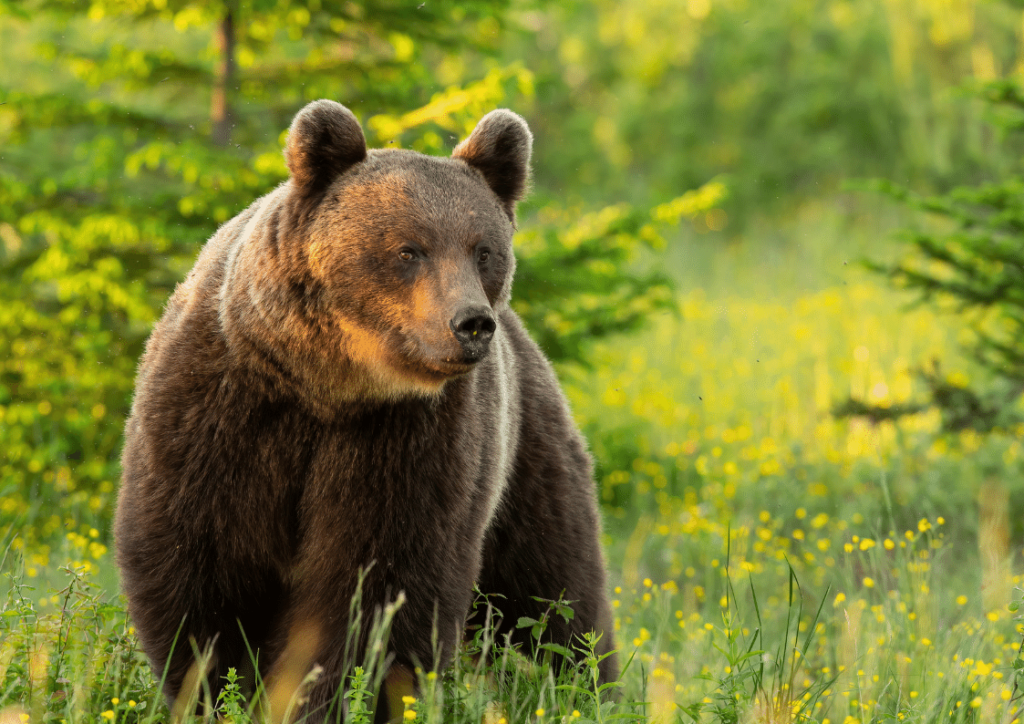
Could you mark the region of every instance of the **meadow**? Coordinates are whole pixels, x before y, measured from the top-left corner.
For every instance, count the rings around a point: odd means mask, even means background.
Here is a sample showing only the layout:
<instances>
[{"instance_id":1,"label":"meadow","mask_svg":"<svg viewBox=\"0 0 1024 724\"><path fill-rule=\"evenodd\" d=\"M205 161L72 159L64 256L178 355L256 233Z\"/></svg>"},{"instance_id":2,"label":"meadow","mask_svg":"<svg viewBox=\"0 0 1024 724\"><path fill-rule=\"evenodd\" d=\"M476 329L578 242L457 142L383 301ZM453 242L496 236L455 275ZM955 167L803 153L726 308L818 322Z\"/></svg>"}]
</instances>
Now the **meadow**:
<instances>
[{"instance_id":1,"label":"meadow","mask_svg":"<svg viewBox=\"0 0 1024 724\"><path fill-rule=\"evenodd\" d=\"M634 722L865 724L960 722L1009 724L1024 719L1021 541L1024 537L1024 428L949 432L934 408L893 420L836 414L848 397L888 409L931 400L922 370L956 389L1007 372L977 365L965 352L975 341L968 316L911 298L859 263L909 254L890 233L922 222L919 214L845 191L852 180L893 179L922 194L956 194L966 204L919 226L1016 250L1024 223L1019 170L1024 44L1020 4L966 0L633 0L418 2L363 1L0 0L0 69L0 120L0 577L0 724L151 724L172 718L124 610L111 534L123 426L142 343L168 297L217 226L288 177L280 147L294 112L313 98L336 98L357 112L372 147L403 147L445 156L490 109L508 106L527 118L535 137L533 195L521 207L514 303L555 366L594 456L622 679L601 687L588 641L580 642L580 667L552 674L543 646L535 656L503 647L486 627L473 631L450 669L418 671L420 694L403 702L403 721L475 723ZM346 722L369 724L383 648L372 651L348 681ZM283 708L252 709L232 681L194 722L283 720ZM519 621L540 637L551 616L571 616L571 603L552 601L547 619ZM1000 223L972 229L980 205ZM998 299L1018 302L1019 278ZM182 710L210 694L197 689Z\"/></svg>"},{"instance_id":2,"label":"meadow","mask_svg":"<svg viewBox=\"0 0 1024 724\"><path fill-rule=\"evenodd\" d=\"M893 423L833 417L834 404L850 395L883 405L907 402L918 392L914 368L940 356L952 381L965 381L975 370L955 352L967 333L956 318L919 305L853 265L841 263L833 282L819 286L791 284L773 294L753 280L763 266L748 264L751 292L743 295L694 270L679 283L677 313L664 312L638 334L598 342L587 366L568 362L559 369L578 420L591 441L606 524L605 535L620 656L628 662L617 701L587 678L587 665L556 680L544 668L510 664L511 651L490 666L514 672L488 682L469 652L447 673L422 672L422 700L406 702L406 719L425 721L532 721L861 722L1013 722L1019 720L1022 627L1015 614L1022 581L1010 541L1020 536L1022 494L1020 429L987 436L941 434L937 414L923 413ZM168 715L118 596L109 532L101 523L53 513L33 527L7 531L3 567L9 586L0 621L0 721L127 722L164 720ZM219 705L222 718L245 722L251 715L230 698ZM113 495L100 499L97 521L107 516ZM354 706L349 721L366 717ZM716 263L730 264L723 249Z\"/></svg>"}]
</instances>

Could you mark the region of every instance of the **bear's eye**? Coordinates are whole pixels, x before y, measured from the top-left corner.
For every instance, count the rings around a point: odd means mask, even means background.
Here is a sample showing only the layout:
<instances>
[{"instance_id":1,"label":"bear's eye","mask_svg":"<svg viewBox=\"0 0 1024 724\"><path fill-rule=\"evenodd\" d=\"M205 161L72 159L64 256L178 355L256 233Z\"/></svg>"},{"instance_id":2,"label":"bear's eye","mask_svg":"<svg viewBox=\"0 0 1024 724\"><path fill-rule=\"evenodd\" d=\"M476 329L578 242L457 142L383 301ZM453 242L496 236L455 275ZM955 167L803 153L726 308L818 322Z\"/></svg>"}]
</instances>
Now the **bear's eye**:
<instances>
[{"instance_id":1,"label":"bear's eye","mask_svg":"<svg viewBox=\"0 0 1024 724\"><path fill-rule=\"evenodd\" d=\"M400 250L398 254L399 258L403 261L408 262L414 260L416 256L415 251L407 247Z\"/></svg>"},{"instance_id":2,"label":"bear's eye","mask_svg":"<svg viewBox=\"0 0 1024 724\"><path fill-rule=\"evenodd\" d=\"M490 250L483 250L479 252L478 258L478 262L482 264L488 261L490 254Z\"/></svg>"}]
</instances>

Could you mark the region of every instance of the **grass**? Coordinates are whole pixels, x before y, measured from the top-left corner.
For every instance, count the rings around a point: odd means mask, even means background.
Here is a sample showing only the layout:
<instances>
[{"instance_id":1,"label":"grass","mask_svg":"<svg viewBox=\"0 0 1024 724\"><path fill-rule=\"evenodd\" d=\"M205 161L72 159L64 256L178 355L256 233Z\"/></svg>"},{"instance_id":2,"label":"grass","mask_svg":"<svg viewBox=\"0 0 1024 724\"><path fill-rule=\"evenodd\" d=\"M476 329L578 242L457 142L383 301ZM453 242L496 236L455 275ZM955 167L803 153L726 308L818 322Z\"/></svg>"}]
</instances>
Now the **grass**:
<instances>
[{"instance_id":1,"label":"grass","mask_svg":"<svg viewBox=\"0 0 1024 724\"><path fill-rule=\"evenodd\" d=\"M136 644L135 636L121 601L108 596L88 582L80 569L64 568L67 586L58 592L59 606L37 606L21 576L8 575L11 587L0 617L0 679L2 683L0 721L126 722L147 723L168 721L173 716L158 693L159 683ZM417 669L420 695L403 699L405 720L457 722L553 720L565 718L578 722L642 721L644 705L631 697L616 702L612 692L620 683L599 684L595 637L577 643L581 666L563 671L557 678L543 660L545 649L530 658L494 640L494 631L485 626L475 631L453 663L442 675ZM270 721L290 721L303 689L281 701L271 690L262 701L264 709L243 699L234 669L229 671L225 688L215 700L206 687L183 692L179 712L199 709L210 714L187 718L195 722L227 719L237 723L262 721L269 708ZM368 657L352 671L347 692L349 722L373 722L372 708L384 671L383 646L391 617L401 604L390 605L371 635ZM552 602L551 615L572 615L564 602ZM315 681L315 671L303 683Z\"/></svg>"},{"instance_id":2,"label":"grass","mask_svg":"<svg viewBox=\"0 0 1024 724\"><path fill-rule=\"evenodd\" d=\"M906 299L865 277L845 272L821 287L758 296L693 289L680 296L681 316L656 319L644 334L595 346L592 367L560 370L576 414L597 458L620 658L629 662L616 699L596 695L592 656L556 680L548 669L505 649L485 665L483 631L447 672L420 672L421 697L405 704L409 721L439 722L681 721L686 722L1020 722L1021 624L1016 614L1022 584L1019 543L1024 534L1024 474L1019 429L987 437L941 435L935 415L919 414L895 424L833 419L830 407L848 394L891 405L913 399L918 385L913 369L941 356L953 381L977 374L954 354L962 333L952 321L925 308L905 309ZM102 516L83 521L55 511L39 531L14 527L3 541L9 591L0 614L0 722L162 722L168 714L116 591L116 573ZM350 681L350 721L368 721L356 702L372 702L372 669ZM221 714L234 722L251 716L239 701L223 700Z\"/></svg>"},{"instance_id":3,"label":"grass","mask_svg":"<svg viewBox=\"0 0 1024 724\"><path fill-rule=\"evenodd\" d=\"M1018 715L1019 628L1005 604L985 611L965 593L944 589L938 574L949 549L944 520L920 520L914 529L875 538L863 537L842 526L807 524L811 536L784 536L777 522L764 515L756 530L724 529L720 559L713 560L705 576L685 569L680 581L643 579L635 589L615 588L616 634L628 660L619 703L597 690L595 656L586 653L583 665L556 680L549 669L504 648L487 667L479 653L490 648L487 630L480 630L446 673L420 672L421 697L406 706L422 722L528 721L693 721L724 722L1013 721ZM119 600L93 586L81 569L65 568L66 586L41 606L22 576L9 574L10 590L0 618L0 677L4 707L33 721L102 722L162 722L169 716ZM837 548L833 570L823 574L805 553ZM237 722L250 721L248 710L229 697L221 702L221 711ZM372 687L355 681L354 691L372 702ZM830 578L831 585L803 584L799 571L811 578ZM712 537L695 536L694 547L716 542ZM752 551L751 540L766 543L760 552ZM349 720L358 721L358 707L351 708Z\"/></svg>"}]
</instances>

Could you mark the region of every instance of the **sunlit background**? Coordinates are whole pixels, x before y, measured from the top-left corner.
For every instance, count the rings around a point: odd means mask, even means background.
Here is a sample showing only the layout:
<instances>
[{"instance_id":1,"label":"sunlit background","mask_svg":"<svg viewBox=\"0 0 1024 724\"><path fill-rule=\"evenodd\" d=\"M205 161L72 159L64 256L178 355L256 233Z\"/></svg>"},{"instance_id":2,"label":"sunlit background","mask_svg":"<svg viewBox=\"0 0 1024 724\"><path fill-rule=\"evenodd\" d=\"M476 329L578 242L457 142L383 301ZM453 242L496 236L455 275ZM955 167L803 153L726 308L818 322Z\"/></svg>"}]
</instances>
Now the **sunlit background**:
<instances>
[{"instance_id":1,"label":"sunlit background","mask_svg":"<svg viewBox=\"0 0 1024 724\"><path fill-rule=\"evenodd\" d=\"M1010 722L1018 718L1021 628L1017 620L1024 516L1020 394L1024 386L1024 143L1024 5L1016 0L590 0L553 3L483 0L462 3L316 0L0 0L0 542L7 593L0 618L0 721L143 721L163 707L119 599L111 533L123 431L141 347L168 296L215 228L288 177L280 150L291 117L308 100L324 97L344 102L362 121L370 144L446 155L491 108L508 107L525 116L535 135L533 193L520 208L514 305L556 366L596 460L620 649L633 658L622 689L637 719L714 722ZM551 699L525 703L523 720L579 720L550 692Z\"/></svg>"}]
</instances>

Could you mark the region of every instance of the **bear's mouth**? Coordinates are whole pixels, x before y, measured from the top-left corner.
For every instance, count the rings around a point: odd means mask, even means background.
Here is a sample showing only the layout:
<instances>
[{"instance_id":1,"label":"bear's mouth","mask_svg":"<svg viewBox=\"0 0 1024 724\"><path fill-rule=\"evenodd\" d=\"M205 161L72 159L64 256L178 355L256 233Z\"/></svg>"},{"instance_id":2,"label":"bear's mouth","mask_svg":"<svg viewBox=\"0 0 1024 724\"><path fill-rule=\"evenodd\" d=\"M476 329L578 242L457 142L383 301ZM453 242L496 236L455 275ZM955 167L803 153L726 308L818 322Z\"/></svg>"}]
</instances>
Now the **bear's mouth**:
<instances>
[{"instance_id":1,"label":"bear's mouth","mask_svg":"<svg viewBox=\"0 0 1024 724\"><path fill-rule=\"evenodd\" d=\"M446 359L444 360L436 360L424 361L420 364L424 370L440 378L449 378L463 375L471 371L476 365L479 359L469 360L460 360Z\"/></svg>"},{"instance_id":2,"label":"bear's mouth","mask_svg":"<svg viewBox=\"0 0 1024 724\"><path fill-rule=\"evenodd\" d=\"M413 358L405 356L393 360L393 364L406 375L412 379L416 379L431 386L440 385L447 381L467 374L475 368L479 360L466 360L455 358L440 358L424 355L418 355Z\"/></svg>"},{"instance_id":3,"label":"bear's mouth","mask_svg":"<svg viewBox=\"0 0 1024 724\"><path fill-rule=\"evenodd\" d=\"M409 371L422 376L436 383L440 383L448 379L461 376L470 372L486 355L472 356L455 346L436 344L415 337L407 336L401 341L404 353L399 356Z\"/></svg>"}]
</instances>

